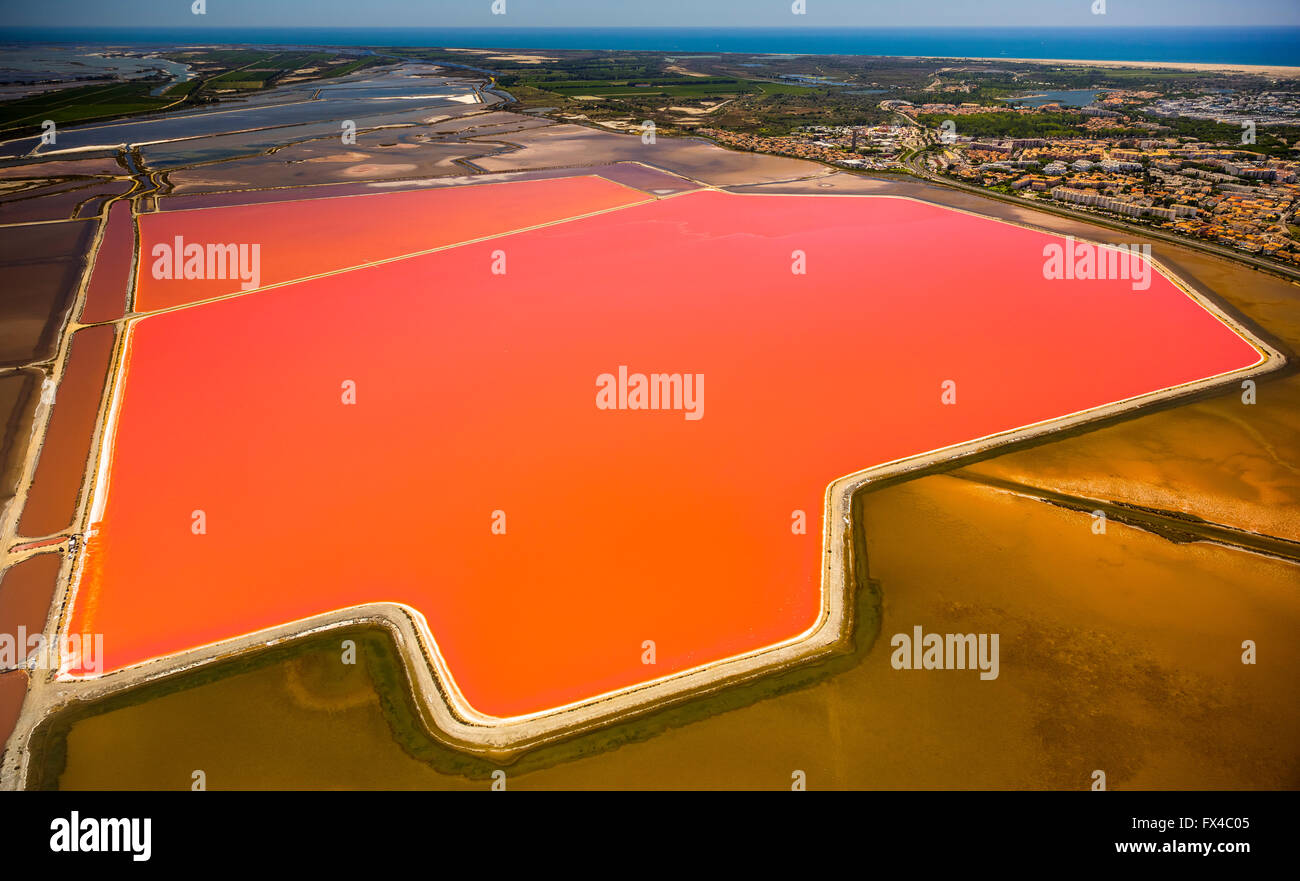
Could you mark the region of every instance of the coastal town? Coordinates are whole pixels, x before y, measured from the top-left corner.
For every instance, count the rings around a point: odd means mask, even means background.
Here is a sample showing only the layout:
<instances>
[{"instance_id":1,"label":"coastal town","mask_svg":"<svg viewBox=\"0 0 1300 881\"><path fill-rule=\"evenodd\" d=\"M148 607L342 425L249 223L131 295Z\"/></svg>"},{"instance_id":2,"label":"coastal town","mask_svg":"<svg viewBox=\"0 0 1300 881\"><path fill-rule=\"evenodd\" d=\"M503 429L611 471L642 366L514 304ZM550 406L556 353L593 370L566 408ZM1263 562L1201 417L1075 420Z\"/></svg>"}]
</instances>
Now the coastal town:
<instances>
[{"instance_id":1,"label":"coastal town","mask_svg":"<svg viewBox=\"0 0 1300 881\"><path fill-rule=\"evenodd\" d=\"M1204 98L1154 103L1153 110L1240 125L1239 143L1176 135L1168 127L1125 112L1126 106L1150 102L1157 94L1140 90L1099 93L1093 102L1079 108L1048 102L1032 107L992 106L974 103L914 103L898 100L881 101L881 109L895 113L898 124L867 126L805 126L779 137L707 128L697 132L731 148L818 161L850 169L874 172L920 172L1020 198L1125 221L1224 246L1300 267L1300 159L1255 151L1256 124L1300 119L1300 95L1273 92L1251 99ZM993 137L963 134L963 117L992 115L1031 116L1042 114L1073 117L1074 128L1061 137Z\"/></svg>"},{"instance_id":2,"label":"coastal town","mask_svg":"<svg viewBox=\"0 0 1300 881\"><path fill-rule=\"evenodd\" d=\"M903 151L922 143L915 128L907 125L881 125L864 127L840 126L810 126L799 129L786 136L767 136L710 128L699 129L699 133L731 148L823 162L853 169L876 171L899 171L902 167L897 159Z\"/></svg>"},{"instance_id":3,"label":"coastal town","mask_svg":"<svg viewBox=\"0 0 1300 881\"><path fill-rule=\"evenodd\" d=\"M989 139L953 135L947 138L942 130L933 134L933 150L923 157L926 169L962 182L1017 195L1028 200L1048 200L1080 210L1153 226L1185 236L1212 242L1300 266L1300 232L1295 215L1300 194L1300 161L1270 157L1232 145L1174 136ZM959 108L936 105L917 108L925 114L950 112Z\"/></svg>"}]
</instances>

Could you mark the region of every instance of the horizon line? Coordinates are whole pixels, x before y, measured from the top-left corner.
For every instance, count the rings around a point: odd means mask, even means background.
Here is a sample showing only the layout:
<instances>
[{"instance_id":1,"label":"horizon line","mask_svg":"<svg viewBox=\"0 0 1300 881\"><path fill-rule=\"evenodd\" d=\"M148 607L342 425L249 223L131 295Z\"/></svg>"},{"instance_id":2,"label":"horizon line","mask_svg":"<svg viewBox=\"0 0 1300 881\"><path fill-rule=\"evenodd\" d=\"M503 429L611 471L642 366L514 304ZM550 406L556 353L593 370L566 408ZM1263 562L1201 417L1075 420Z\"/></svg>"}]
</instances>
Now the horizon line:
<instances>
[{"instance_id":1,"label":"horizon line","mask_svg":"<svg viewBox=\"0 0 1300 881\"><path fill-rule=\"evenodd\" d=\"M781 32L823 30L958 30L991 29L1046 30L1096 30L1093 25L1072 24L1046 25L1001 24L991 25L799 25L792 26L762 25L740 27L720 23L704 25L476 25L417 25L405 24L383 25L294 25L286 24L248 25L8 25L0 26L0 32L11 30L128 30L139 31L181 29L261 30L270 29L295 30L389 30L398 28L420 30L588 30L703 30L723 28L733 31L777 31ZM1261 23L1250 24L1174 24L1106 25L1108 30L1193 29L1237 30L1264 28L1300 29L1300 24Z\"/></svg>"}]
</instances>

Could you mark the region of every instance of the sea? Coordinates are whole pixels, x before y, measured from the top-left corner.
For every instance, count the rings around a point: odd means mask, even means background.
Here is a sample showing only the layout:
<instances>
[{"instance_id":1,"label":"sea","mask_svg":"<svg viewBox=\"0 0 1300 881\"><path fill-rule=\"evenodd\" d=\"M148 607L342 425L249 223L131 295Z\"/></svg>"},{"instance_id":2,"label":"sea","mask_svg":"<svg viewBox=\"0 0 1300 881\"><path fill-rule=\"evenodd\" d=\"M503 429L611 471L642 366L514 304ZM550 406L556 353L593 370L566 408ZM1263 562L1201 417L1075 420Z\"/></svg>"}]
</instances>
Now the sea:
<instances>
[{"instance_id":1,"label":"sea","mask_svg":"<svg viewBox=\"0 0 1300 881\"><path fill-rule=\"evenodd\" d=\"M677 53L756 53L806 55L831 54L1177 62L1285 66L1300 66L1300 27L1204 27L914 28L524 28L512 27L450 28L231 28L196 26L181 28L0 28L0 43L93 43L172 46L179 44L233 44L489 48L526 49L644 50Z\"/></svg>"}]
</instances>

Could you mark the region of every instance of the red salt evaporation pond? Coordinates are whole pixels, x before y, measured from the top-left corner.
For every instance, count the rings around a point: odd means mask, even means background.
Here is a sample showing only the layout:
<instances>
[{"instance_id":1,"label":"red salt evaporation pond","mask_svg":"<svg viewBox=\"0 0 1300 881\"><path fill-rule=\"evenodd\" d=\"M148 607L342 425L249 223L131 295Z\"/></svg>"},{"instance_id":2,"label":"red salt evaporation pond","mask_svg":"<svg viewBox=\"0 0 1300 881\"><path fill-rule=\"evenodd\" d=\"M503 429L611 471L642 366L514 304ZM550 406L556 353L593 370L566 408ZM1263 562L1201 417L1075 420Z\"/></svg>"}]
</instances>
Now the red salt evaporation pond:
<instances>
[{"instance_id":1,"label":"red salt evaporation pond","mask_svg":"<svg viewBox=\"0 0 1300 881\"><path fill-rule=\"evenodd\" d=\"M480 713L508 716L542 710L782 641L808 629L819 611L822 495L831 480L860 469L1251 365L1261 355L1177 287L1160 276L1143 292L1127 281L1046 281L1043 248L1052 236L922 203L883 197L752 196L703 191L459 248L143 319L134 327L105 506L90 544L71 629L104 633L109 670L368 600L403 602L423 613L464 696ZM624 365L635 371L704 374L703 417L689 421L682 412L597 409L596 378ZM256 211L240 211L225 228L214 209L212 230L262 235ZM505 185L454 194L483 213L509 194ZM494 277L485 270L498 247L508 252L508 274ZM957 381L957 405L941 404L941 382ZM808 535L791 533L795 509L808 512ZM644 640L657 642L657 666L642 665ZM205 511L207 534L191 535L191 513ZM356 405L341 404L343 381L356 382ZM791 273L794 250L806 252L807 274ZM492 533L493 511L506 512L506 534Z\"/></svg>"},{"instance_id":2,"label":"red salt evaporation pond","mask_svg":"<svg viewBox=\"0 0 1300 881\"><path fill-rule=\"evenodd\" d=\"M126 300L134 256L135 232L131 201L119 200L110 207L107 224L95 257L93 269L87 287L85 303L79 320L85 324L119 320L126 312Z\"/></svg>"},{"instance_id":3,"label":"red salt evaporation pond","mask_svg":"<svg viewBox=\"0 0 1300 881\"><path fill-rule=\"evenodd\" d=\"M155 245L166 244L175 252L176 236L186 245L239 244L260 245L260 285L267 285L466 241L647 200L644 193L592 175L510 185L509 191L493 192L491 184L435 191L411 191L193 210L140 215L143 240L136 296L136 312L146 312L240 291L240 278L185 280L154 278Z\"/></svg>"},{"instance_id":4,"label":"red salt evaporation pond","mask_svg":"<svg viewBox=\"0 0 1300 881\"><path fill-rule=\"evenodd\" d=\"M14 564L0 574L0 633L16 640L19 633L24 632L29 635L43 633L56 587L56 582L62 563L62 555L57 553L40 553ZM25 658L29 649L27 642L19 642L20 649L15 655Z\"/></svg>"},{"instance_id":5,"label":"red salt evaporation pond","mask_svg":"<svg viewBox=\"0 0 1300 881\"><path fill-rule=\"evenodd\" d=\"M111 363L116 334L113 325L99 325L77 331L72 338L68 363L57 389L54 408L42 444L29 494L18 525L18 534L27 537L39 537L54 534L69 527L76 516L81 489L92 452L92 440Z\"/></svg>"}]
</instances>

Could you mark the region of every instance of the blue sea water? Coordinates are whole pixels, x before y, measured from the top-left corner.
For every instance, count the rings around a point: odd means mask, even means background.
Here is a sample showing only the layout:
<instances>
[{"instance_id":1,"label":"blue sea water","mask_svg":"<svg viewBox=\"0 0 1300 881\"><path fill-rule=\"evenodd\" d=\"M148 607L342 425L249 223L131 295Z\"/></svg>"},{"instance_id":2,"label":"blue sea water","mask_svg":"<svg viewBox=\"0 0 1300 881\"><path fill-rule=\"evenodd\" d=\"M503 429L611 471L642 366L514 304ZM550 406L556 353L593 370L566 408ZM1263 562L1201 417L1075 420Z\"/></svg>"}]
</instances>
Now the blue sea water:
<instances>
[{"instance_id":1,"label":"blue sea water","mask_svg":"<svg viewBox=\"0 0 1300 881\"><path fill-rule=\"evenodd\" d=\"M55 29L0 28L0 42L153 43L244 43L281 45L380 46L444 46L515 49L613 49L700 53L719 52L1065 59L1174 62L1300 66L1300 27L1246 27L1128 28L1107 26L1064 28L762 28L742 29L696 28L292 28L233 29L197 26L184 28L130 29L69 28Z\"/></svg>"}]
</instances>

